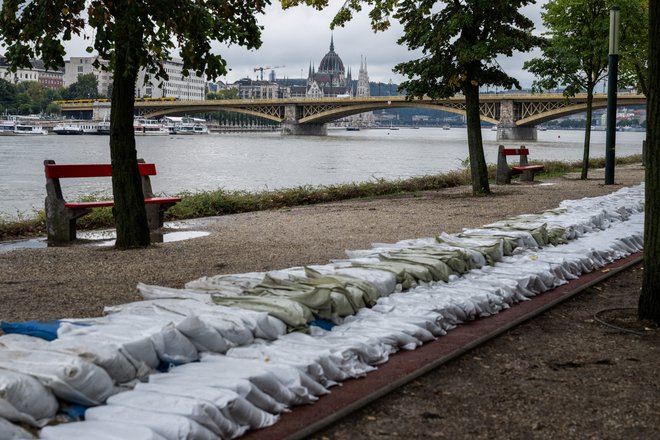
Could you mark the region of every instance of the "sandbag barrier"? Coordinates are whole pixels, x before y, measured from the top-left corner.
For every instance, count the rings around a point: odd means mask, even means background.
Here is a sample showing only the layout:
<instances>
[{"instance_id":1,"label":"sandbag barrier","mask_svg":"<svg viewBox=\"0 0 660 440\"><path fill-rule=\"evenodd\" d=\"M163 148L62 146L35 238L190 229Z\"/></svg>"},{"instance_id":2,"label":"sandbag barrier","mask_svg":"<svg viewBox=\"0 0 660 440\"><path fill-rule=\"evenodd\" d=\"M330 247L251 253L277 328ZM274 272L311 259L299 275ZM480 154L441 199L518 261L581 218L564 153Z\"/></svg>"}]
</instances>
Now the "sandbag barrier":
<instances>
[{"instance_id":1,"label":"sandbag barrier","mask_svg":"<svg viewBox=\"0 0 660 440\"><path fill-rule=\"evenodd\" d=\"M41 438L133 438L137 439L236 438L248 431L275 424L280 413L296 405L312 403L336 384L348 378L367 374L400 349L413 349L446 333L462 322L493 314L643 248L643 185L600 197L562 202L560 208L535 215L518 216L458 234L376 245L369 250L347 252L347 259L324 265L268 272L208 277L192 281L183 289L138 285L144 301L107 308L104 318L60 321L53 341L20 334L20 325L2 327L15 332L0 337L0 438L31 438L19 425L41 428L63 410L75 415L75 405L93 406L85 410L85 421L46 427L40 431Z\"/></svg>"}]
</instances>

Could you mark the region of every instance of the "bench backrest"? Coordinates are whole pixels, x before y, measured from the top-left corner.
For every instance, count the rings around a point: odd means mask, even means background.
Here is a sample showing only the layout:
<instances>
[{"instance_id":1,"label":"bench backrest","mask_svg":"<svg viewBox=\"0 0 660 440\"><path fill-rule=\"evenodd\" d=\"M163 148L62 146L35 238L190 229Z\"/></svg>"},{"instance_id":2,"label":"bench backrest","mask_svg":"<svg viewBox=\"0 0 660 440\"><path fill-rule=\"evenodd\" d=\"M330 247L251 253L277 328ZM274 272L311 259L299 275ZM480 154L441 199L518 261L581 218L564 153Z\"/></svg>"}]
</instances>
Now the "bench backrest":
<instances>
[{"instance_id":1,"label":"bench backrest","mask_svg":"<svg viewBox=\"0 0 660 440\"><path fill-rule=\"evenodd\" d=\"M46 178L81 178L104 177L112 177L112 168L111 164L61 164L45 163L45 172ZM141 176L152 176L157 174L155 164L151 163L139 163L138 167Z\"/></svg>"},{"instance_id":2,"label":"bench backrest","mask_svg":"<svg viewBox=\"0 0 660 440\"><path fill-rule=\"evenodd\" d=\"M510 149L506 149L506 148L500 150L500 154L505 155L514 155L525 156L529 155L529 150L526 148Z\"/></svg>"}]
</instances>

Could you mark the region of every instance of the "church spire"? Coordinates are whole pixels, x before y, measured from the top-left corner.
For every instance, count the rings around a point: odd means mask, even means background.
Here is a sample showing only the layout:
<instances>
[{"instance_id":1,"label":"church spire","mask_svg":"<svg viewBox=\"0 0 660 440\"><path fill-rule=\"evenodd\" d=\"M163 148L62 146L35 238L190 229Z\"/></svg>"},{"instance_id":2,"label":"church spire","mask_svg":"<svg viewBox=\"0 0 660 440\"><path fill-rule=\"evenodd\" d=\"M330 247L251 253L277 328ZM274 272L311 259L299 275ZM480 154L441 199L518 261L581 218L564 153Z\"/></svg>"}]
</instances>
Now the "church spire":
<instances>
[{"instance_id":1,"label":"church spire","mask_svg":"<svg viewBox=\"0 0 660 440\"><path fill-rule=\"evenodd\" d=\"M332 52L334 51L334 47L333 34L331 34L331 36L330 51Z\"/></svg>"}]
</instances>

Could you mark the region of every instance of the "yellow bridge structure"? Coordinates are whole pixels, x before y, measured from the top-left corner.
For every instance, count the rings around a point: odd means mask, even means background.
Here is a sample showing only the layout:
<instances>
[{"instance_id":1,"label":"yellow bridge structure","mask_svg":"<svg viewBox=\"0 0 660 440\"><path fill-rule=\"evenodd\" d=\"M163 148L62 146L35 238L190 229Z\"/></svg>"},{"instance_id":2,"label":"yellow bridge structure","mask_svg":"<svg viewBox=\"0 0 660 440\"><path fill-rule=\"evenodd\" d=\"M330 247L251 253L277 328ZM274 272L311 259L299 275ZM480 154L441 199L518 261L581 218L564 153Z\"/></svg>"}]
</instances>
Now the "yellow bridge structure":
<instances>
[{"instance_id":1,"label":"yellow bridge structure","mask_svg":"<svg viewBox=\"0 0 660 440\"><path fill-rule=\"evenodd\" d=\"M461 96L434 100L429 98L408 100L405 96L376 96L372 97L341 97L270 99L212 100L199 101L157 100L139 101L135 103L136 115L151 118L173 115L186 115L219 111L236 112L255 116L280 123L283 134L302 135L327 135L327 123L352 115L376 110L413 107L438 110L465 115L465 98ZM536 140L536 126L546 121L586 111L587 94L579 94L573 97L567 97L560 93L543 93L523 94L508 93L504 94L481 94L480 99L480 115L482 120L498 126L498 140ZM92 119L102 119L109 116L110 102L85 100L81 102L68 102L59 104L64 114L92 114ZM646 105L646 96L622 92L618 97L617 106ZM607 108L607 94L594 94L593 109Z\"/></svg>"}]
</instances>

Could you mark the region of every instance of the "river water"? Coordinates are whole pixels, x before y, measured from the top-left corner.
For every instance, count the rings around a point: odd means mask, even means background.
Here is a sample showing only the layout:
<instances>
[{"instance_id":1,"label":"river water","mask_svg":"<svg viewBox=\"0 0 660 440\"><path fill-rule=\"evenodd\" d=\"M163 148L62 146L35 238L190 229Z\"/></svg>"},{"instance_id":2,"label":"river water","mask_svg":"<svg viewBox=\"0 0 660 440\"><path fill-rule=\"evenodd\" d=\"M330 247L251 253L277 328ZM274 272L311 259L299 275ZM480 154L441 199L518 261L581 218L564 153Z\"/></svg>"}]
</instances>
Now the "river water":
<instances>
[{"instance_id":1,"label":"river water","mask_svg":"<svg viewBox=\"0 0 660 440\"><path fill-rule=\"evenodd\" d=\"M171 195L183 192L220 189L255 191L307 185L313 186L366 181L377 178L394 179L440 173L460 168L468 155L466 129L427 128L411 129L402 128L398 130L380 129L354 131L330 130L326 137L299 137L283 136L278 133L241 133L194 136L168 136L140 137L136 138L138 156L156 164L158 175L151 178L154 192ZM45 194L44 159L51 159L58 163L109 163L109 138L105 136L49 136L0 137L0 215L6 218L31 217L34 210L42 209ZM537 142L526 142L532 160L581 160L584 131L549 131L539 131ZM110 179L63 179L63 192L68 201L90 194L110 194ZM616 156L639 154L645 134L638 132L618 132ZM486 162L495 164L497 153L496 132L484 129L483 133ZM604 157L605 131L592 132L591 157ZM506 143L516 147L520 142Z\"/></svg>"}]
</instances>

